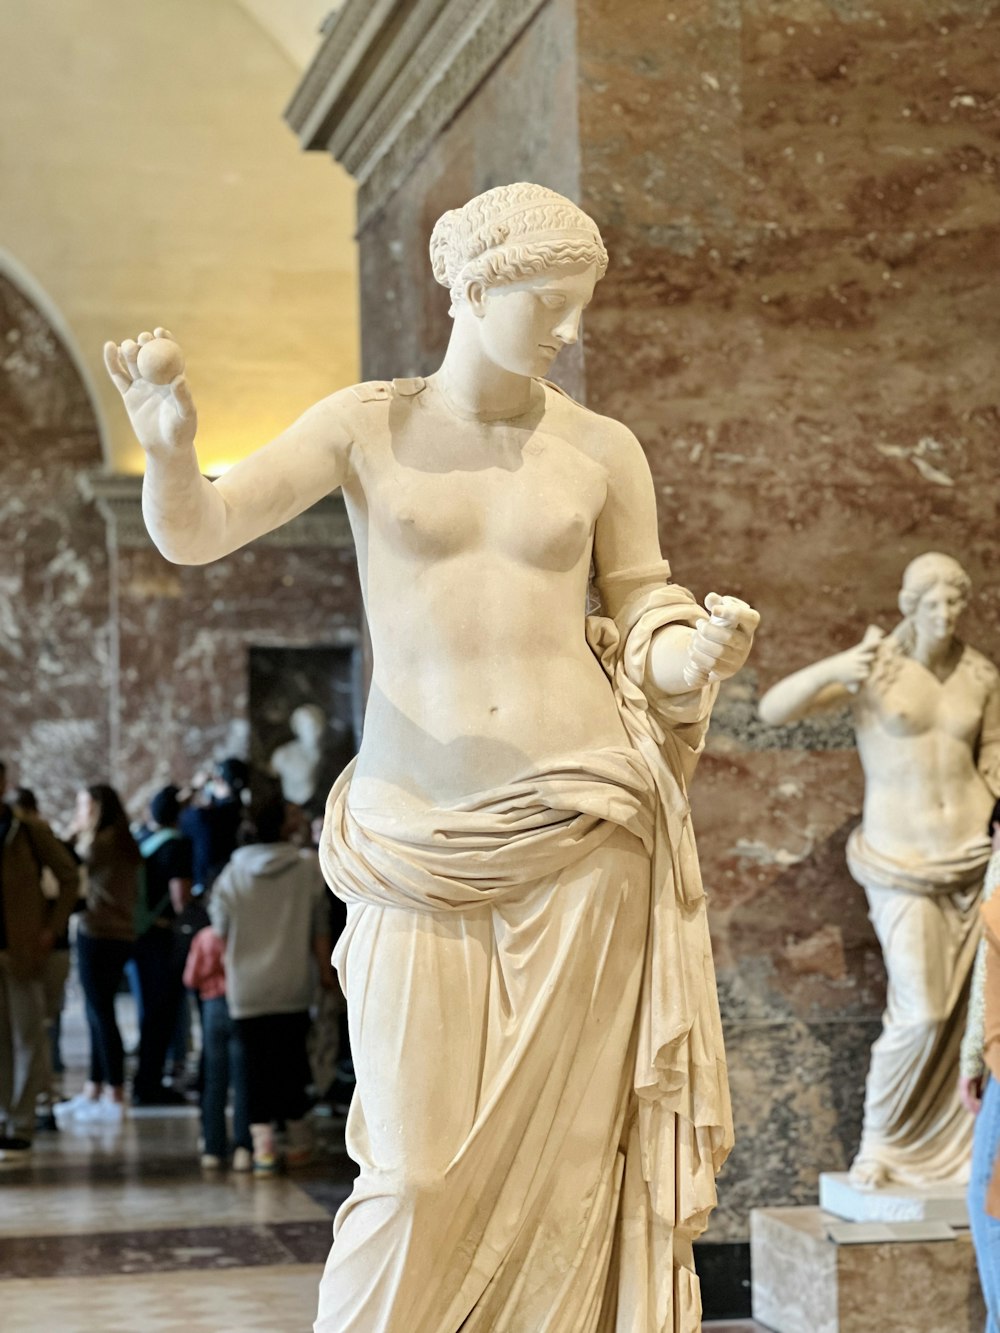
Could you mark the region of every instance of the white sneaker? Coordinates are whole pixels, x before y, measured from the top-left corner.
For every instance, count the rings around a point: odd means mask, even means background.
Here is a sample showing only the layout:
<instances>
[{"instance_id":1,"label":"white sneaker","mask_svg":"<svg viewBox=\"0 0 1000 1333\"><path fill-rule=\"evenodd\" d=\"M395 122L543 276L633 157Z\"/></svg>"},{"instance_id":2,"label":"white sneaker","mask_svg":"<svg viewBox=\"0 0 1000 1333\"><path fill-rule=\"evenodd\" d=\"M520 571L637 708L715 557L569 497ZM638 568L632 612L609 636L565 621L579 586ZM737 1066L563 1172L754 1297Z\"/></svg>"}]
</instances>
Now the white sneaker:
<instances>
[{"instance_id":1,"label":"white sneaker","mask_svg":"<svg viewBox=\"0 0 1000 1333\"><path fill-rule=\"evenodd\" d=\"M239 1146L234 1149L232 1160L232 1170L235 1172L245 1173L251 1171L253 1166L253 1156L250 1150L241 1146Z\"/></svg>"},{"instance_id":2,"label":"white sneaker","mask_svg":"<svg viewBox=\"0 0 1000 1333\"><path fill-rule=\"evenodd\" d=\"M215 1154L202 1153L200 1157L200 1164L203 1169L208 1170L219 1170L223 1165L223 1159Z\"/></svg>"},{"instance_id":3,"label":"white sneaker","mask_svg":"<svg viewBox=\"0 0 1000 1333\"><path fill-rule=\"evenodd\" d=\"M90 1110L98 1104L99 1099L89 1097L81 1092L69 1100L55 1103L53 1107L53 1111L57 1124L74 1119L82 1113L89 1116Z\"/></svg>"},{"instance_id":4,"label":"white sneaker","mask_svg":"<svg viewBox=\"0 0 1000 1333\"><path fill-rule=\"evenodd\" d=\"M111 1125L121 1125L125 1117L124 1103L103 1097L99 1099L88 1099L85 1105L79 1108L72 1117L76 1123Z\"/></svg>"}]
</instances>

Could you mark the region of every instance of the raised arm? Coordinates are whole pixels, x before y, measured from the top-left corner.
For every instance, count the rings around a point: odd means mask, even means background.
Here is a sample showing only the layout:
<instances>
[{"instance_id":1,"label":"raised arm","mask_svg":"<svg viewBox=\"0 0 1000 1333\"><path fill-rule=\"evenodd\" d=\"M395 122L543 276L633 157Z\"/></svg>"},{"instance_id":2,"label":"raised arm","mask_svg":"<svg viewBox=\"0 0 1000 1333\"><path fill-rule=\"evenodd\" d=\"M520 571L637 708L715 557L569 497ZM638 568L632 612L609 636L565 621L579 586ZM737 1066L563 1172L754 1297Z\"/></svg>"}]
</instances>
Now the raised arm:
<instances>
[{"instance_id":1,"label":"raised arm","mask_svg":"<svg viewBox=\"0 0 1000 1333\"><path fill-rule=\"evenodd\" d=\"M295 517L345 481L352 441L349 391L326 398L310 409L278 437L213 482L200 474L194 443L198 419L183 369L183 356L168 331L159 328L120 345L110 342L104 348L106 368L122 397L132 425L147 460L143 491L143 514L153 542L165 557L177 564L202 564L220 558Z\"/></svg>"},{"instance_id":2,"label":"raised arm","mask_svg":"<svg viewBox=\"0 0 1000 1333\"><path fill-rule=\"evenodd\" d=\"M862 640L850 649L823 659L780 680L766 692L759 704L759 714L762 720L771 725L791 723L847 703L869 677L884 633L876 626L869 626Z\"/></svg>"},{"instance_id":3,"label":"raised arm","mask_svg":"<svg viewBox=\"0 0 1000 1333\"><path fill-rule=\"evenodd\" d=\"M608 478L607 496L595 530L594 559L598 584L608 615L615 616L629 595L644 584L662 578L654 486L647 461L638 440L620 423L606 421L604 463ZM647 681L665 694L681 695L734 675L745 664L760 615L740 599L710 593L706 599L707 614L703 613L695 626L671 625L657 632L648 657Z\"/></svg>"}]
</instances>

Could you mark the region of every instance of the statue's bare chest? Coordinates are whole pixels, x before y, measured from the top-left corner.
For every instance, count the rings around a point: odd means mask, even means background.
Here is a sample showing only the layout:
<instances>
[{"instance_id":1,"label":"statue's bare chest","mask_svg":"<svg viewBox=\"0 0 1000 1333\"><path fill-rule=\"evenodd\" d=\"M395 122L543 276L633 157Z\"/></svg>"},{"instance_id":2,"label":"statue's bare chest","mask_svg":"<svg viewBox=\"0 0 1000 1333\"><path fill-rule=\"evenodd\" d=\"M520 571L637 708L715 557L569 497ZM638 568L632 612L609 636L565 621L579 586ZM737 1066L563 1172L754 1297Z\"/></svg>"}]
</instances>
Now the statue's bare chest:
<instances>
[{"instance_id":1,"label":"statue's bare chest","mask_svg":"<svg viewBox=\"0 0 1000 1333\"><path fill-rule=\"evenodd\" d=\"M875 693L874 710L880 728L894 736L904 737L936 732L973 745L979 731L986 701L987 685L965 661L961 661L943 681L917 662L906 660L900 664L893 680L885 689Z\"/></svg>"},{"instance_id":2,"label":"statue's bare chest","mask_svg":"<svg viewBox=\"0 0 1000 1333\"><path fill-rule=\"evenodd\" d=\"M520 563L551 570L570 570L589 552L596 521L607 493L603 471L572 444L539 426L521 428L506 424L485 425L450 420L432 412L412 409L398 414L386 433L368 441L356 468L367 514L369 544L378 541L398 557L421 563L469 552L495 552Z\"/></svg>"}]
</instances>

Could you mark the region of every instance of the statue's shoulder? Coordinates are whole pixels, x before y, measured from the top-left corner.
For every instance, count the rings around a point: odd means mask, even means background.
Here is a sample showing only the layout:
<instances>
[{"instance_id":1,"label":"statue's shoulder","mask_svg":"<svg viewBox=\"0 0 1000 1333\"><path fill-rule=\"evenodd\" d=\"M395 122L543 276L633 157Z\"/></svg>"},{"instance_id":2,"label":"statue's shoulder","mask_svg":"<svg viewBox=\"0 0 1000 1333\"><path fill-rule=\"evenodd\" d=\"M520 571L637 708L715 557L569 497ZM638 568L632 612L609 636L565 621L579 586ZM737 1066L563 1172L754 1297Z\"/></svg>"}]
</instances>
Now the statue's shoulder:
<instances>
[{"instance_id":1,"label":"statue's shoulder","mask_svg":"<svg viewBox=\"0 0 1000 1333\"><path fill-rule=\"evenodd\" d=\"M1000 684L1000 671L991 660L978 650L967 644L965 646L964 659L970 672L987 688L993 688Z\"/></svg>"},{"instance_id":2,"label":"statue's shoulder","mask_svg":"<svg viewBox=\"0 0 1000 1333\"><path fill-rule=\"evenodd\" d=\"M397 397L410 398L422 392L426 386L426 381L421 377L394 379L390 381L376 380L365 382L351 387L350 392L362 403L386 402Z\"/></svg>"}]
</instances>

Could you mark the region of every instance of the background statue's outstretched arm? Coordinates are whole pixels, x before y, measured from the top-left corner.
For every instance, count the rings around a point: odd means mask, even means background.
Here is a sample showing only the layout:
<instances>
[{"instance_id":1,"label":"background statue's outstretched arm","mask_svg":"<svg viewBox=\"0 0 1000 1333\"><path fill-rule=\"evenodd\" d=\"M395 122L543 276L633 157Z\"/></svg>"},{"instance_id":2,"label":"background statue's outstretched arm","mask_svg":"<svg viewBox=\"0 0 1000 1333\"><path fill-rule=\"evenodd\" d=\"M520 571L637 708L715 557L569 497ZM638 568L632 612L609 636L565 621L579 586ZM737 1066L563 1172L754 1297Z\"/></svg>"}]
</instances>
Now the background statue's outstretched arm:
<instances>
[{"instance_id":1,"label":"background statue's outstretched arm","mask_svg":"<svg viewBox=\"0 0 1000 1333\"><path fill-rule=\"evenodd\" d=\"M795 722L850 701L870 675L878 648L884 637L883 631L876 626L869 626L862 640L850 649L823 659L785 677L769 689L759 703L760 718L771 726Z\"/></svg>"}]
</instances>

